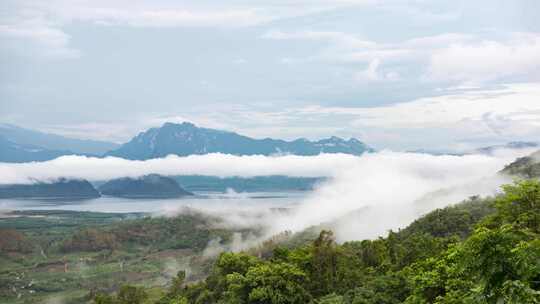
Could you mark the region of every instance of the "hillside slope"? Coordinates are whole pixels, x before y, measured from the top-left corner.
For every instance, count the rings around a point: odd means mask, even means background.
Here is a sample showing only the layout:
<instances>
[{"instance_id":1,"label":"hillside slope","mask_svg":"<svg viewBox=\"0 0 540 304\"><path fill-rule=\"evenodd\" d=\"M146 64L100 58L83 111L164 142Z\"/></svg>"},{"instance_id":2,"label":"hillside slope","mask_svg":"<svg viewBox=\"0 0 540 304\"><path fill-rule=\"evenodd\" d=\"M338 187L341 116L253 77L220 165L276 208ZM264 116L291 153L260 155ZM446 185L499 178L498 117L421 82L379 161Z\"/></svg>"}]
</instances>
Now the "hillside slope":
<instances>
[{"instance_id":1,"label":"hillside slope","mask_svg":"<svg viewBox=\"0 0 540 304\"><path fill-rule=\"evenodd\" d=\"M41 132L7 124L0 124L0 135L12 142L22 145L27 145L41 147L42 149L53 150L58 150L69 151L76 154L86 154L101 155L110 150L117 148L119 145L111 142L91 140L84 140L66 137L54 134Z\"/></svg>"},{"instance_id":2,"label":"hillside slope","mask_svg":"<svg viewBox=\"0 0 540 304\"><path fill-rule=\"evenodd\" d=\"M224 253L217 259L209 276L205 281L195 284L184 284L185 273L180 272L173 282L167 293L158 303L168 304L183 303L272 303L364 304L469 303L493 304L498 303L540 303L540 183L534 179L503 187L504 193L492 202L479 200L470 202L462 208L450 207L430 213L400 232L390 232L387 238L349 242L341 245L335 243L332 231L322 231L317 239L309 244L292 249L277 246L270 257L262 257L245 253ZM102 303L115 303L118 297L98 296Z\"/></svg>"},{"instance_id":3,"label":"hillside slope","mask_svg":"<svg viewBox=\"0 0 540 304\"><path fill-rule=\"evenodd\" d=\"M515 161L506 166L501 172L505 174L523 177L526 178L540 178L540 150L530 155L519 158Z\"/></svg>"},{"instance_id":4,"label":"hillside slope","mask_svg":"<svg viewBox=\"0 0 540 304\"><path fill-rule=\"evenodd\" d=\"M45 161L57 158L58 157L64 155L73 154L69 151L50 150L35 146L29 145L23 145L12 142L1 136L0 137L0 162L15 163L19 163L35 161Z\"/></svg>"}]
</instances>

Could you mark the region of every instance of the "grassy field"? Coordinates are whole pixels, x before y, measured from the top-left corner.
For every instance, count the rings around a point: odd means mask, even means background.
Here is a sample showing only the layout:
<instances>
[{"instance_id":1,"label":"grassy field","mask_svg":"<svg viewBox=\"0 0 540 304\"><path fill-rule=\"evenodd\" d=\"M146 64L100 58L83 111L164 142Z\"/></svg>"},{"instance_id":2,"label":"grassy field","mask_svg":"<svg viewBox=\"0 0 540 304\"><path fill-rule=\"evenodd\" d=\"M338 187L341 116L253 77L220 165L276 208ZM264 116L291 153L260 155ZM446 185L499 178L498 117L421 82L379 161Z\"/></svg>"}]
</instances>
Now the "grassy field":
<instances>
[{"instance_id":1,"label":"grassy field","mask_svg":"<svg viewBox=\"0 0 540 304\"><path fill-rule=\"evenodd\" d=\"M150 298L159 297L164 287L179 270L188 270L190 280L197 280L203 277L212 262L212 257L206 258L201 254L210 240L230 241L233 231L214 228L213 219L194 213L185 214L170 218L154 218L142 213L123 214L107 213L63 211L21 211L0 215L0 303L83 303L88 301L95 292L112 292L125 283L150 287Z\"/></svg>"}]
</instances>

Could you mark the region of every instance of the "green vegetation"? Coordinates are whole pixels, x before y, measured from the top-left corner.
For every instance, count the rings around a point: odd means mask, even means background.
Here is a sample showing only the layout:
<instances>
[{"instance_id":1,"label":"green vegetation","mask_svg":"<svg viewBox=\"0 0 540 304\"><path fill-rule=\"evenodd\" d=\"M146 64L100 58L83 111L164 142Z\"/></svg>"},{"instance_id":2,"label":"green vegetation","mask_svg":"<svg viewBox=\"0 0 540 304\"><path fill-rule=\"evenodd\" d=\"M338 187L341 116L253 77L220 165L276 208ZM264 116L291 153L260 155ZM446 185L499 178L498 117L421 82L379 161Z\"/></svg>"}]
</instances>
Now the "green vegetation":
<instances>
[{"instance_id":1,"label":"green vegetation","mask_svg":"<svg viewBox=\"0 0 540 304\"><path fill-rule=\"evenodd\" d=\"M100 197L99 192L94 188L92 184L85 180L80 180L61 178L53 182L38 182L30 184L10 184L0 185L0 198L38 198L57 199L80 200Z\"/></svg>"},{"instance_id":2,"label":"green vegetation","mask_svg":"<svg viewBox=\"0 0 540 304\"><path fill-rule=\"evenodd\" d=\"M341 245L336 244L331 231L322 231L317 239L310 243L293 249L277 246L269 258L261 258L245 253L224 253L219 256L206 280L193 284L186 284L181 272L158 304L189 303L314 303L322 304L361 303L365 304L424 303L540 303L540 182L533 180L526 180L502 187L505 193L491 200L472 198L463 204L435 211L419 219L403 230L389 233L388 237L371 240L348 242ZM125 302L102 302L107 303L129 303Z\"/></svg>"},{"instance_id":3,"label":"green vegetation","mask_svg":"<svg viewBox=\"0 0 540 304\"><path fill-rule=\"evenodd\" d=\"M106 195L130 198L173 198L192 195L194 194L185 190L172 178L155 174L151 174L136 178L127 177L110 180L102 185L98 188L102 195Z\"/></svg>"},{"instance_id":4,"label":"green vegetation","mask_svg":"<svg viewBox=\"0 0 540 304\"><path fill-rule=\"evenodd\" d=\"M257 231L234 231L216 228L218 219L187 211L176 217L160 218L149 217L144 214L118 214L56 211L29 211L13 213L0 220L0 303L33 303L59 296L64 303L132 304L289 303L336 304L453 303L540 303L540 181L524 180L503 187L503 193L493 199L473 197L459 204L430 212L400 231L391 231L383 238L337 244L331 231L325 230L314 235L315 228L294 234L287 232L277 235L255 248L239 253L223 253L214 258L204 258L203 251L209 241L219 239L224 243L230 242L233 233L257 233Z\"/></svg>"},{"instance_id":5,"label":"green vegetation","mask_svg":"<svg viewBox=\"0 0 540 304\"><path fill-rule=\"evenodd\" d=\"M515 176L526 178L540 178L540 151L539 151L527 156L519 158L515 161L506 166L502 171L502 173Z\"/></svg>"},{"instance_id":6,"label":"green vegetation","mask_svg":"<svg viewBox=\"0 0 540 304\"><path fill-rule=\"evenodd\" d=\"M125 214L63 211L17 211L3 216L0 220L0 303L37 303L51 297L60 297L64 303L82 303L90 301L95 294L117 290L127 283L156 288L146 290L148 301L161 297L162 287L172 279L178 270L189 264L191 269L190 278L196 280L204 277L212 265L212 259L202 257L202 252L210 240L221 239L223 243L230 241L234 231L215 228L216 219L193 212L187 212L174 217L150 217L142 213Z\"/></svg>"}]
</instances>

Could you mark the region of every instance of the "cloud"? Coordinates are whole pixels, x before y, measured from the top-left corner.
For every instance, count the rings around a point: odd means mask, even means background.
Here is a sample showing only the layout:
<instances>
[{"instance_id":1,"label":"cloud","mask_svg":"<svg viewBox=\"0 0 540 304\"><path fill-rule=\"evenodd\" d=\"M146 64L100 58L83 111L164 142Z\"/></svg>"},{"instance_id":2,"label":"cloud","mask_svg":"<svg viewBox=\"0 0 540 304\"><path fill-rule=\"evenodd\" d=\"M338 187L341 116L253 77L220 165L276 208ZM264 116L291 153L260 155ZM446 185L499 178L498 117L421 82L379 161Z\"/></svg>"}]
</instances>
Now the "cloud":
<instances>
[{"instance_id":1,"label":"cloud","mask_svg":"<svg viewBox=\"0 0 540 304\"><path fill-rule=\"evenodd\" d=\"M483 121L486 114L503 116L512 119L515 114L525 112L530 113L529 122L531 117L540 118L535 114L540 109L540 105L537 101L540 94L540 84L517 84L494 90L482 90L450 94L441 96L421 98L416 100L383 107L361 108L327 108L326 111L337 113L344 112L353 113L358 116L357 124L382 127L390 124L395 128L405 127L412 128L440 127L465 121Z\"/></svg>"},{"instance_id":2,"label":"cloud","mask_svg":"<svg viewBox=\"0 0 540 304\"><path fill-rule=\"evenodd\" d=\"M431 55L428 69L430 78L436 80L462 81L465 82L483 82L496 80L514 76L532 75L534 78L540 76L540 35L534 34L529 34L525 35L515 35L510 41L479 41L468 44L452 44L445 48L438 50Z\"/></svg>"},{"instance_id":3,"label":"cloud","mask_svg":"<svg viewBox=\"0 0 540 304\"><path fill-rule=\"evenodd\" d=\"M540 141L540 83L523 83L493 87L488 89L473 87L456 87L448 89L441 89L438 96L420 98L395 104L379 106L323 106L307 101L305 106L277 108L263 105L215 104L204 106L196 106L182 111L180 116L169 114L133 117L132 120L119 120L109 123L105 122L74 125L58 125L38 126L52 132L81 138L106 139L118 142L125 142L142 130L160 126L166 122L181 122L188 121L204 127L233 131L256 138L274 137L293 140L299 138L318 139L335 135L346 138L354 137L374 147L404 150L412 150L422 148L449 150L472 149L484 145L503 144L509 141ZM377 68L373 70L373 77L390 77Z\"/></svg>"},{"instance_id":4,"label":"cloud","mask_svg":"<svg viewBox=\"0 0 540 304\"><path fill-rule=\"evenodd\" d=\"M69 45L70 35L66 33L66 28L74 24L81 23L93 26L110 27L115 26L135 28L240 28L264 25L279 20L309 15L345 7L371 4L375 1L328 1L324 0L312 1L265 1L254 3L238 1L208 3L195 1L184 1L178 2L163 0L138 0L134 1L116 0L96 0L92 1L78 0L56 0L46 1L24 0L6 0L0 13L0 41L4 47L19 54L28 54L32 56L42 56L47 58L66 59L81 57L81 51Z\"/></svg>"},{"instance_id":5,"label":"cloud","mask_svg":"<svg viewBox=\"0 0 540 304\"><path fill-rule=\"evenodd\" d=\"M210 242L206 254L211 255L226 250L240 250L255 246L262 241L284 231L300 231L312 226L321 225L335 230L339 242L383 236L390 229L402 228L421 215L434 209L458 202L474 195L486 196L496 194L500 185L511 181L509 177L498 176L497 172L517 157L530 153L533 150L500 150L493 155L439 156L412 153L380 152L350 159L346 168L332 172L332 178L296 204L284 206L269 206L260 201L256 205L236 203L234 199L222 204L212 205L191 206L202 212L221 219L218 226L238 229L253 228L262 233L258 237L250 236L241 238L238 234L232 244L223 244L217 240ZM168 208L165 212L169 214L176 214L186 209ZM276 212L274 207L285 207L288 211Z\"/></svg>"},{"instance_id":6,"label":"cloud","mask_svg":"<svg viewBox=\"0 0 540 304\"><path fill-rule=\"evenodd\" d=\"M347 6L369 4L374 1L263 1L257 4L241 1L230 1L226 5L220 2L208 3L193 1L186 1L178 2L162 0L153 1L145 0L130 1L118 0L109 1L101 0L90 1L78 0L73 1L61 0L55 0L44 2L29 0L8 1L6 8L10 14L4 18L14 24L39 19L50 24L60 26L76 22L88 22L95 25L108 26L151 27L167 28L176 27L210 27L229 28L254 26L281 19L302 16Z\"/></svg>"},{"instance_id":7,"label":"cloud","mask_svg":"<svg viewBox=\"0 0 540 304\"><path fill-rule=\"evenodd\" d=\"M540 104L537 100L540 96L540 83L523 83L494 87L490 89L481 89L473 87L459 87L441 90L439 96L426 97L384 106L358 107L321 106L316 104L299 107L285 107L279 110L262 106L229 105L225 106L214 104L207 107L193 107L190 111L186 110L180 115L159 115L146 118L138 117L133 121L117 121L113 123L84 124L75 126L65 125L52 125L46 129L65 135L83 137L93 134L93 139L108 139L118 142L126 141L140 131L147 128L159 126L168 121L173 122L190 121L200 126L233 131L257 138L273 137L291 139L303 137L313 139L335 135L343 137L355 137L373 146L397 149L411 149L426 148L447 150L460 148L469 149L484 145L498 144L517 140L540 141ZM390 77L372 66L371 75L361 75L361 77ZM468 142L469 147L458 147L464 142Z\"/></svg>"},{"instance_id":8,"label":"cloud","mask_svg":"<svg viewBox=\"0 0 540 304\"><path fill-rule=\"evenodd\" d=\"M210 11L182 9L152 9L154 8L140 9L95 8L86 11L87 14L75 16L95 23L99 25L112 26L110 25L140 27L239 27L250 26L273 20L272 16L267 16L260 14L254 9L229 9Z\"/></svg>"},{"instance_id":9,"label":"cloud","mask_svg":"<svg viewBox=\"0 0 540 304\"><path fill-rule=\"evenodd\" d=\"M491 155L439 156L424 154L385 151L357 156L334 154L325 154L317 156L235 156L218 154L184 157L169 157L162 159L142 161L132 161L115 158L100 159L72 156L41 163L11 164L0 164L0 183L31 182L33 178L42 180L53 179L62 176L101 180L123 176L136 176L150 173L171 174L197 174L227 176L285 175L294 176L330 176L328 180L304 198L298 198L297 203L285 205L274 205L264 202L254 203L241 194L227 193L228 199L201 204L193 204L187 209L182 201L169 201L156 215L172 215L195 210L221 219L215 223L216 227L231 227L236 229L255 228L257 235L235 235L231 244L221 244L218 239L211 242L205 254L210 256L224 250L238 251L255 246L262 240L284 231L300 231L311 226L323 224L335 230L339 241L372 238L385 234L388 229L396 229L404 226L420 215L433 209L455 203L473 195L493 195L501 184L509 182L508 178L497 176L497 172L516 158L531 153L532 149L517 150L500 150Z\"/></svg>"},{"instance_id":10,"label":"cloud","mask_svg":"<svg viewBox=\"0 0 540 304\"><path fill-rule=\"evenodd\" d=\"M332 42L343 47L363 48L367 47L371 48L376 47L377 43L370 41L360 39L354 35L342 32L330 31L309 31L287 32L275 30L270 30L261 35L261 38L265 39L280 40L309 40L327 42Z\"/></svg>"},{"instance_id":11,"label":"cloud","mask_svg":"<svg viewBox=\"0 0 540 304\"><path fill-rule=\"evenodd\" d=\"M381 42L365 39L354 33L331 31L291 31L287 32L275 30L270 30L260 36L264 39L281 40L299 40L316 41L321 42L321 49L315 54L311 56L311 60L321 60L329 62L346 63L368 63L374 60L382 60L392 62L415 61L421 60L426 54L436 49L443 48L455 43L460 43L470 41L474 41L474 36L469 34L453 33L445 33L429 36L413 38L408 40L391 42Z\"/></svg>"},{"instance_id":12,"label":"cloud","mask_svg":"<svg viewBox=\"0 0 540 304\"><path fill-rule=\"evenodd\" d=\"M218 154L196 155L181 157L171 155L165 158L155 159L144 161L133 161L114 157L98 158L79 156L64 156L50 161L16 164L0 163L0 183L31 183L35 180L47 181L64 177L84 179L93 181L104 180L126 176L134 177L152 173L168 175L191 175L198 174L224 177L229 176L238 176L245 177L275 175L304 176L308 177L331 176L337 171L345 169L352 162L356 161L357 157L351 155L335 154L322 154L318 156L307 157L292 155L270 157L264 156L236 156L216 153Z\"/></svg>"},{"instance_id":13,"label":"cloud","mask_svg":"<svg viewBox=\"0 0 540 304\"><path fill-rule=\"evenodd\" d=\"M273 218L270 226L273 233L285 230L299 231L313 225L328 223L335 231L339 241L355 240L376 237L384 234L390 229L402 228L420 215L439 207L458 202L472 195L493 195L500 185L510 181L502 177L495 177L496 173L507 163L524 152L520 152L489 157L479 155L457 156L435 156L410 153L384 153L369 155L354 163L346 170L341 171L328 183L323 185L289 214L279 218Z\"/></svg>"},{"instance_id":14,"label":"cloud","mask_svg":"<svg viewBox=\"0 0 540 304\"><path fill-rule=\"evenodd\" d=\"M260 38L276 40L299 40L324 42L318 50L301 59L289 58L290 62L320 61L337 64L350 63L368 63L370 68L379 68L384 65L388 71L389 75L397 75L401 65L415 65L423 67L419 73L414 69L409 69L407 77L402 80L410 81L412 77L418 81L472 83L481 83L499 80L517 79L524 76L539 78L540 56L540 35L536 33L506 33L495 39L486 39L479 35L464 33L444 33L431 36L418 37L402 41L387 42L383 43L360 38L357 34L343 32L313 31L295 31L287 32L272 30L263 34ZM369 68L363 73L356 73L354 77L361 80L395 80L397 77L384 77L376 76Z\"/></svg>"},{"instance_id":15,"label":"cloud","mask_svg":"<svg viewBox=\"0 0 540 304\"><path fill-rule=\"evenodd\" d=\"M388 72L386 73L379 71L380 59L373 59L369 64L367 68L363 71L358 72L355 76L356 80L360 82L371 81L394 81L399 80L399 74L396 72Z\"/></svg>"},{"instance_id":16,"label":"cloud","mask_svg":"<svg viewBox=\"0 0 540 304\"><path fill-rule=\"evenodd\" d=\"M89 23L95 26L122 26L140 28L144 27L159 28L184 27L242 27L254 25L269 21L276 17L252 7L224 8L217 7L213 9L205 8L189 7L181 4L173 5L151 1L138 1L138 3L130 3L122 1L52 1L40 2L25 0L19 1L9 1L5 8L7 13L0 15L0 39L4 48L8 48L20 54L30 53L30 56L43 56L49 58L77 58L81 56L81 51L69 46L70 36L65 31L65 27L77 22Z\"/></svg>"},{"instance_id":17,"label":"cloud","mask_svg":"<svg viewBox=\"0 0 540 304\"><path fill-rule=\"evenodd\" d=\"M8 0L3 6L4 12L0 14L0 39L3 47L21 54L29 53L30 56L41 56L58 59L77 58L81 56L81 51L69 45L70 37L66 32L65 28L76 23L84 23L96 26L119 26L137 28L176 28L180 27L207 28L235 28L259 25L278 19L306 14L323 9L326 6L318 6L311 9L301 9L295 6L283 5L274 10L272 5L258 5L232 4L226 5L218 4L211 6L186 3L177 3L165 1L84 1L80 0L72 1L56 0L48 1L18 0L12 1Z\"/></svg>"},{"instance_id":18,"label":"cloud","mask_svg":"<svg viewBox=\"0 0 540 304\"><path fill-rule=\"evenodd\" d=\"M455 146L456 142L466 138L471 139L476 137L489 138L494 142L517 140L524 140L539 141L540 104L537 100L540 96L540 85L535 83L509 85L489 90L460 90L439 96L427 97L386 106L370 107L327 107L315 105L296 109L290 113L299 120L303 117L309 117L315 119L340 121L341 125L353 129L364 130L369 129L373 132L363 131L362 139L371 144L376 144L388 145L391 140L402 140L409 141L415 137L423 138L424 146L426 142L432 147L439 145L437 138L441 139L445 149ZM392 139L387 138L391 134L397 135ZM378 134L382 134L382 138L377 138Z\"/></svg>"},{"instance_id":19,"label":"cloud","mask_svg":"<svg viewBox=\"0 0 540 304\"><path fill-rule=\"evenodd\" d=\"M78 58L82 55L80 51L69 46L70 36L58 28L51 27L38 22L33 24L7 25L0 25L0 39L3 43L2 48L9 48L21 53L28 53L31 55L43 56L49 58L54 58L69 59Z\"/></svg>"},{"instance_id":20,"label":"cloud","mask_svg":"<svg viewBox=\"0 0 540 304\"><path fill-rule=\"evenodd\" d=\"M35 181L51 181L63 177L99 181L128 176L135 177L153 173L168 175L206 175L224 177L236 176L245 177L277 175L282 175L300 177L334 177L353 168L361 167L365 169L367 174L373 170L370 163L388 162L393 163L405 157L419 157L388 151L364 155L360 157L347 154L322 154L315 156L284 155L280 156L237 156L219 153L181 157L172 155L162 158L143 161L136 161L113 157L100 158L80 156L63 156L50 161L25 163L0 163L0 184L23 183L31 183ZM493 159L482 156L477 156L469 158L475 160L479 159L489 162ZM433 159L427 156L420 156L419 160L445 160L445 158L437 158Z\"/></svg>"}]
</instances>

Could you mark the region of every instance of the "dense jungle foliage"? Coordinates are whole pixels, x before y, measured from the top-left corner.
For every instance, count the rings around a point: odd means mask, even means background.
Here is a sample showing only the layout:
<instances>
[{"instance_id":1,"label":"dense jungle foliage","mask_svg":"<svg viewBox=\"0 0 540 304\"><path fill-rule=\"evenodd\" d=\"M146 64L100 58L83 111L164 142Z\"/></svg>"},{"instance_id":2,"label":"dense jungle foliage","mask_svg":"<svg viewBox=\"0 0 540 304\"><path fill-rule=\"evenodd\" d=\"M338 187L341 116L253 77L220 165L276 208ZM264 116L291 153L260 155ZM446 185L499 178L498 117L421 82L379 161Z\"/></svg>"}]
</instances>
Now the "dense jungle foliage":
<instances>
[{"instance_id":1,"label":"dense jungle foliage","mask_svg":"<svg viewBox=\"0 0 540 304\"><path fill-rule=\"evenodd\" d=\"M263 258L247 253L221 253L206 279L195 283L186 284L185 272L180 271L158 304L262 303L375 304L412 303L540 303L540 183L535 180L523 180L503 187L503 193L494 199L473 198L462 204L434 211L419 219L403 230L389 233L386 238L349 242L337 245L331 231L324 231L311 243L294 248L276 247L268 257ZM100 304L119 303L143 303L148 295L142 287L124 286L116 295L98 294L94 302Z\"/></svg>"}]
</instances>

